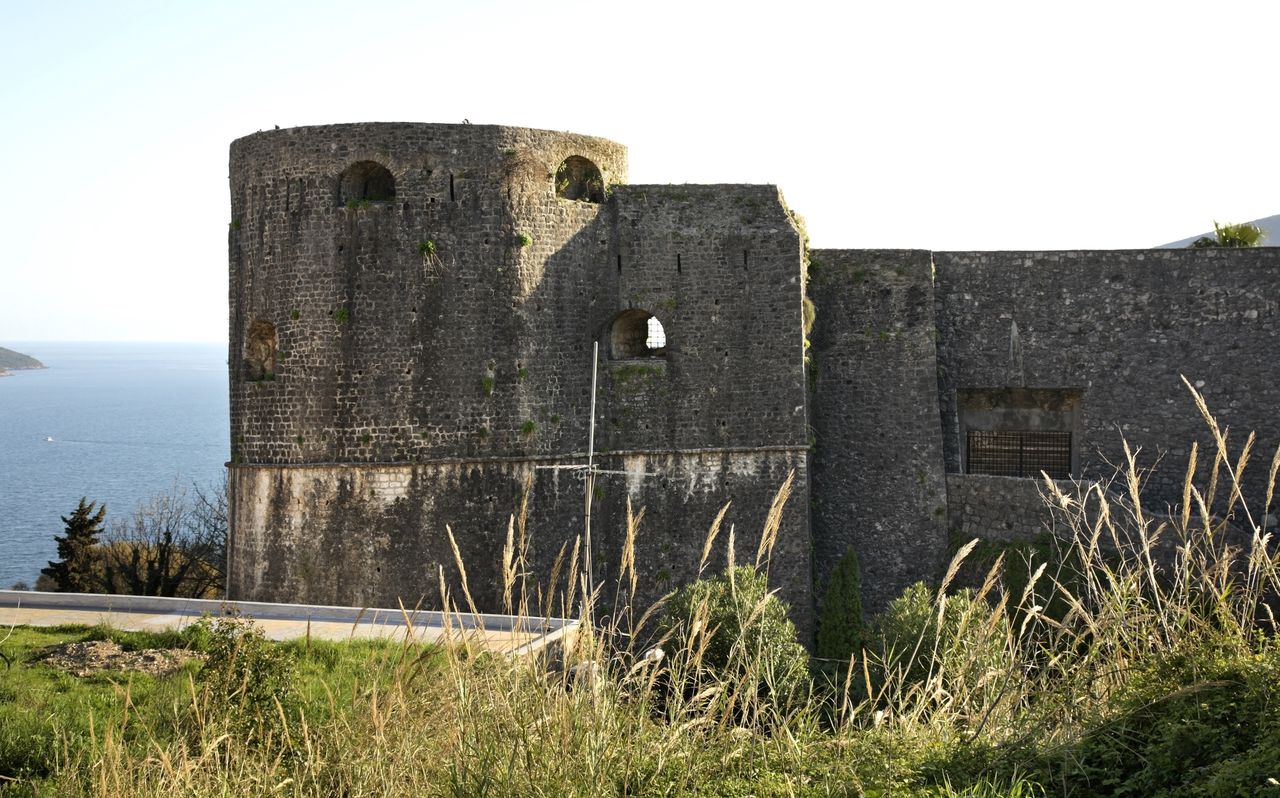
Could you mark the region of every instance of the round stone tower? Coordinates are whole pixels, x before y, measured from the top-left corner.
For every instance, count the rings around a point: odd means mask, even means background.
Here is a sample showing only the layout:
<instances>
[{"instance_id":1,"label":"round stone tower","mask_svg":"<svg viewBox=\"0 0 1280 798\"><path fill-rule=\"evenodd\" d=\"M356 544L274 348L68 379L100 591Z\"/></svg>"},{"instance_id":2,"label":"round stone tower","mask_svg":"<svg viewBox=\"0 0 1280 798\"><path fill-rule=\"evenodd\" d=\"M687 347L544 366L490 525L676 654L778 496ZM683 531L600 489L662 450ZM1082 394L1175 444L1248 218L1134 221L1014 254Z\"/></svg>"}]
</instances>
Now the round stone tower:
<instances>
[{"instance_id":1,"label":"round stone tower","mask_svg":"<svg viewBox=\"0 0 1280 798\"><path fill-rule=\"evenodd\" d=\"M397 574L392 547L404 546L421 555L412 541L361 516L372 500L402 498L413 488L444 490L404 463L462 461L491 464L519 462L562 447L560 430L585 428L590 374L582 342L592 339L578 301L592 279L591 266L608 262L609 238L600 215L607 190L626 179L626 148L605 139L548 131L481 125L371 123L274 130L243 137L231 145L230 332L232 534L228 588L232 597L351 602L390 600L436 582L433 574ZM480 481L481 505L500 518L496 493ZM317 528L315 510L328 505L335 513ZM412 590L385 587L406 580Z\"/></svg>"},{"instance_id":2,"label":"round stone tower","mask_svg":"<svg viewBox=\"0 0 1280 798\"><path fill-rule=\"evenodd\" d=\"M604 245L603 235L575 242L597 220L607 186L626 180L626 149L607 140L554 132L480 125L354 124L269 131L242 138L231 146L230 308L231 419L233 464L396 463L443 455L520 454L552 444L549 436L520 434L525 422L548 397L505 389L517 381L531 388L560 385L558 343L568 337L539 334L548 301L535 299L549 267L570 269L564 250L585 252Z\"/></svg>"},{"instance_id":3,"label":"round stone tower","mask_svg":"<svg viewBox=\"0 0 1280 798\"><path fill-rule=\"evenodd\" d=\"M625 148L607 140L565 133L493 126L376 123L275 130L244 137L231 145L230 299L231 453L227 591L231 598L367 606L441 606L441 587L460 597L464 561L470 597L482 611L503 611L502 554L512 513L528 522L517 526L522 566L545 601L535 612L573 613L549 575L578 584L569 560L585 538L582 469L588 448L593 341L601 344L594 462L607 469L593 489L593 563L600 584L616 583L627 506L646 507L646 536L633 544L646 600L696 576L706 527L731 497L730 517L758 529L777 488L793 470L802 486L806 464L800 238L775 186L627 186ZM808 612L810 562L805 497L787 515L773 570L798 613Z\"/></svg>"}]
</instances>

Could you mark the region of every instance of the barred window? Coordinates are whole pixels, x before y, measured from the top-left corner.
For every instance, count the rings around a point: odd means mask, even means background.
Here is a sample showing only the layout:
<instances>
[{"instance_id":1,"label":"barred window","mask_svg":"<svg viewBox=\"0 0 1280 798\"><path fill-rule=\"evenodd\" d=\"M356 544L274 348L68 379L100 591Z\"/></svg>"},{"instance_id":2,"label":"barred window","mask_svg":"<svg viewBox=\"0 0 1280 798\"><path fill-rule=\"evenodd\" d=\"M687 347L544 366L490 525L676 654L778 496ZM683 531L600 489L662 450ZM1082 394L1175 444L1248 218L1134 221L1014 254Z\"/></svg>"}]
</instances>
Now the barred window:
<instances>
[{"instance_id":1,"label":"barred window","mask_svg":"<svg viewBox=\"0 0 1280 798\"><path fill-rule=\"evenodd\" d=\"M656 317L643 310L629 309L619 314L610 325L610 352L613 359L664 357L666 353L667 339L664 327Z\"/></svg>"},{"instance_id":2,"label":"barred window","mask_svg":"<svg viewBox=\"0 0 1280 798\"><path fill-rule=\"evenodd\" d=\"M1017 477L1039 477L1042 471L1055 480L1069 478L1071 466L1072 436L1071 432L1003 431L969 429L967 433L967 451L965 469L967 473Z\"/></svg>"},{"instance_id":3,"label":"barred window","mask_svg":"<svg viewBox=\"0 0 1280 798\"><path fill-rule=\"evenodd\" d=\"M655 351L664 349L666 345L666 340L665 331L660 321L654 316L650 316L647 322L647 334L645 342L646 349L650 351Z\"/></svg>"}]
</instances>

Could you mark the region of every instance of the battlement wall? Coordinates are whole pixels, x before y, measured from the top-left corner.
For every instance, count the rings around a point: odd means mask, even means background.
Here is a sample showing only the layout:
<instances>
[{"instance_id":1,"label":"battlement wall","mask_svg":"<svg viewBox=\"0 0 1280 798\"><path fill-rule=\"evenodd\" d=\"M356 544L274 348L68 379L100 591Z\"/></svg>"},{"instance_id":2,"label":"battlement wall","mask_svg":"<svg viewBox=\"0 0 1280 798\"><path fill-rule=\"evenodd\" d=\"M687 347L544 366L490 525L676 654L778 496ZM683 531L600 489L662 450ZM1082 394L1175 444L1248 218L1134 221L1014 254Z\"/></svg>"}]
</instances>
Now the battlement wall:
<instances>
[{"instance_id":1,"label":"battlement wall","mask_svg":"<svg viewBox=\"0 0 1280 798\"><path fill-rule=\"evenodd\" d=\"M1145 484L1154 509L1179 502L1191 442L1199 442L1202 471L1213 459L1211 440L1180 374L1201 390L1220 424L1230 427L1238 447L1250 430L1259 433L1256 460L1245 481L1260 507L1266 466L1280 441L1280 385L1271 366L1280 345L1280 249L1252 249L935 253L940 401L947 471L964 471L963 396L977 389L1027 388L1074 403L1076 418L1062 422L1060 429L1073 431L1075 476L1106 479L1123 460L1122 436L1142 451L1138 461L1147 467L1164 458Z\"/></svg>"},{"instance_id":2,"label":"battlement wall","mask_svg":"<svg viewBox=\"0 0 1280 798\"><path fill-rule=\"evenodd\" d=\"M609 316L635 307L656 315L666 330L666 357L636 360L609 356L601 393L610 412L602 439L608 449L655 447L676 448L806 446L802 319L801 241L778 191L774 186L670 186L618 186L609 208L616 214L613 265L597 286L610 297Z\"/></svg>"},{"instance_id":3,"label":"battlement wall","mask_svg":"<svg viewBox=\"0 0 1280 798\"><path fill-rule=\"evenodd\" d=\"M619 586L627 507L647 512L635 541L638 605L724 565L726 533L701 572L698 563L711 520L728 503L738 562L752 561L774 493L795 473L769 572L807 640L813 631L814 597L842 555L856 549L862 562L865 607L874 613L912 582L938 577L954 537L1017 538L1044 526L1033 479L1041 456L1051 457L1056 477L1107 478L1122 459L1121 433L1154 470L1145 485L1155 510L1178 501L1190 443L1199 441L1202 471L1212 460L1211 444L1179 374L1195 383L1237 443L1255 429L1260 453L1244 479L1250 498L1260 499L1266 466L1280 439L1280 385L1271 366L1280 341L1280 249L1037 252L813 251L806 287L802 234L775 186L626 185L626 149L608 140L565 133L490 126L377 123L267 131L231 145L230 291L231 477L230 593L239 598L381 605L439 603L440 575L456 600L461 586L445 527L452 528L480 609L501 609L501 553L510 516L528 496L529 572L545 581L558 557L584 542L584 466L591 423L592 345L599 345L592 558L600 585ZM818 307L806 369L803 301L807 294Z\"/></svg>"},{"instance_id":4,"label":"battlement wall","mask_svg":"<svg viewBox=\"0 0 1280 798\"><path fill-rule=\"evenodd\" d=\"M771 500L790 472L797 475L772 567L804 635L812 633L800 235L773 186L627 186L625 149L602 139L543 131L468 125L361 124L274 131L249 136L232 144L230 242L232 433L231 594L245 598L383 604L439 600L439 571L460 596L445 526L452 526L478 602L492 611L506 519L528 486L531 571L545 579L563 545L571 551L583 528L582 466L588 447L593 341L600 344L596 430L597 461L609 471L596 482L593 558L600 578L617 582L627 501L648 513L636 545L643 601L695 578L703 539L715 514L729 501L742 561L751 558Z\"/></svg>"},{"instance_id":5,"label":"battlement wall","mask_svg":"<svg viewBox=\"0 0 1280 798\"><path fill-rule=\"evenodd\" d=\"M552 451L557 445L550 417L584 422L590 360L581 350L588 320L575 310L594 263L608 244L587 244L608 237L600 203L568 201L555 196L554 177L558 162L571 155L591 157L608 179L625 179L625 150L612 142L574 135L487 126L370 124L274 131L240 139L232 147L231 301L232 455L239 463L404 462L430 457ZM343 173L359 163L386 167L394 182L392 199L343 197ZM254 369L251 329L257 324L274 331L272 369ZM529 435L528 421L544 434Z\"/></svg>"}]
</instances>

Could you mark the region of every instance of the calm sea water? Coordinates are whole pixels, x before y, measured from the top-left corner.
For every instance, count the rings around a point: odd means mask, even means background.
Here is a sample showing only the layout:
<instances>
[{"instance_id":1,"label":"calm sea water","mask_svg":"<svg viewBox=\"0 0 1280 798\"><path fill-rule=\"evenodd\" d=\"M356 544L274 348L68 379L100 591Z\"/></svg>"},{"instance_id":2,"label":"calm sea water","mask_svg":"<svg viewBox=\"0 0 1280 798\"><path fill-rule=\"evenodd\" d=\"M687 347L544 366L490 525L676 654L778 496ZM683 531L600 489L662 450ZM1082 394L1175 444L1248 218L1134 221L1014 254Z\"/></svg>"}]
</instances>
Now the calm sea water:
<instances>
[{"instance_id":1,"label":"calm sea water","mask_svg":"<svg viewBox=\"0 0 1280 798\"><path fill-rule=\"evenodd\" d=\"M59 517L72 513L82 495L107 505L107 523L128 516L141 500L176 487L219 485L229 456L227 348L222 344L2 342L4 346L40 359L48 369L11 372L13 376L0 378L0 588L21 580L33 585L38 572L57 553L53 537L64 529Z\"/></svg>"}]
</instances>

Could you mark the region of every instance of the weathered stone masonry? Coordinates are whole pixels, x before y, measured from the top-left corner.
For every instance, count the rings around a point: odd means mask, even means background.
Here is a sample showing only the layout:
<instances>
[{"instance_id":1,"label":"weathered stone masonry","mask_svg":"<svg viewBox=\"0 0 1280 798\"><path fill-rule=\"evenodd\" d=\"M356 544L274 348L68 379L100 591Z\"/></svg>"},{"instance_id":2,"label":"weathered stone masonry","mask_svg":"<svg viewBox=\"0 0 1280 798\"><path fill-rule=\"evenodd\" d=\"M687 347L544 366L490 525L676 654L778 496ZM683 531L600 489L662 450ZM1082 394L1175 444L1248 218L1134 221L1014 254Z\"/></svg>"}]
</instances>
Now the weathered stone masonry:
<instances>
[{"instance_id":1,"label":"weathered stone masonry","mask_svg":"<svg viewBox=\"0 0 1280 798\"><path fill-rule=\"evenodd\" d=\"M607 473L596 484L594 555L602 584L616 580L626 499L649 513L636 545L644 601L695 577L702 540L715 514L729 500L741 561L752 557L769 502L790 471L798 474L774 558L773 575L806 626L811 598L800 238L775 188L764 186L633 186L626 183L625 150L610 142L576 135L485 126L366 124L273 131L241 139L232 146L231 307L233 526L230 589L233 596L384 605L438 602L438 569L457 584L445 524L458 541L476 602L496 610L499 562L508 518L529 480L532 570L546 577L556 555L582 531L582 485L571 471L541 467L582 463L586 452L593 340L602 342L596 443ZM628 311L657 316L666 332L665 348L636 357L611 351L612 322ZM599 169L601 185L566 191L556 175L571 158ZM366 162L389 171L369 197ZM265 346L250 333L274 329L275 343ZM365 182L347 179L357 165Z\"/></svg>"},{"instance_id":2,"label":"weathered stone masonry","mask_svg":"<svg viewBox=\"0 0 1280 798\"><path fill-rule=\"evenodd\" d=\"M586 456L592 341L601 342L596 444L604 474L596 485L594 559L601 584L616 583L627 499L647 511L636 547L643 601L694 578L707 527L727 500L740 562L752 559L770 499L790 471L797 475L770 571L806 635L811 634L815 591L840 555L855 547L863 564L867 607L878 608L910 582L936 576L953 536L1009 537L1036 531L1035 490L1026 479L965 474L969 430L1041 430L1071 444L1063 462L1073 475L1106 476L1123 432L1151 463L1159 446L1169 451L1146 485L1155 502L1176 503L1189 441L1208 443L1178 373L1200 383L1220 419L1237 431L1257 430L1267 458L1280 438L1274 370L1280 273L1278 250L980 253L815 250L807 290L819 309L807 375L801 305L806 290L801 236L774 186L627 186L625 148L603 139L545 131L470 125L356 124L262 132L232 144L230 258L232 424L230 594L240 599L436 606L440 572L455 589L458 579L445 525L459 542L473 596L483 609L499 610L499 565L508 517L529 486L530 568L542 578L582 530L583 486L571 469ZM1251 492L1261 492L1265 462L1246 477ZM724 536L711 569L723 565Z\"/></svg>"},{"instance_id":3,"label":"weathered stone masonry","mask_svg":"<svg viewBox=\"0 0 1280 798\"><path fill-rule=\"evenodd\" d=\"M1198 441L1202 473L1212 460L1212 442L1180 374L1199 387L1220 422L1230 426L1237 448L1250 430L1259 434L1253 464L1245 473L1246 494L1255 508L1262 507L1268 464L1280 441L1280 387L1275 367L1280 346L1280 249L1179 250L953 253L815 250L811 291L819 309L814 339L813 531L819 584L836 556L852 544L863 562L867 607L878 607L916 578L934 576L948 554L948 542L980 537L1001 540L1035 535L1048 523L1035 480L966 473L963 455L966 414L975 426L1062 430L1072 433L1072 477L1107 479L1124 459L1122 438L1139 451L1138 464L1148 470L1143 501L1155 512L1178 505L1190 446Z\"/></svg>"},{"instance_id":4,"label":"weathered stone masonry","mask_svg":"<svg viewBox=\"0 0 1280 798\"><path fill-rule=\"evenodd\" d=\"M937 378L930 254L923 251L816 251L812 253L810 293L818 308L818 321L812 336L813 501L816 577L821 584L848 548L859 551L868 606L880 607L908 584L935 576L946 550L946 491L937 401Z\"/></svg>"}]
</instances>

